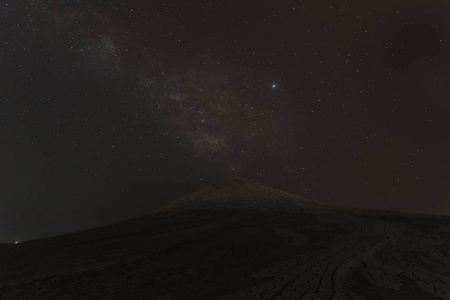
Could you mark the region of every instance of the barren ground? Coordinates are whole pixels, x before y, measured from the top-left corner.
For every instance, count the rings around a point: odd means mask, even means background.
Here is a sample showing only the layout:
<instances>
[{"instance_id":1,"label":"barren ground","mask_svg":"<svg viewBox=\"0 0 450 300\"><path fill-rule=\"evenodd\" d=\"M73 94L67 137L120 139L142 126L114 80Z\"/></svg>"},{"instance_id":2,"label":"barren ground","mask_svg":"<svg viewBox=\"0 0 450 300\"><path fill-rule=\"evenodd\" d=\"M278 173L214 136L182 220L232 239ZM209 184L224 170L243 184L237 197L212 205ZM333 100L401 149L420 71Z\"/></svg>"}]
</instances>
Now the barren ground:
<instances>
[{"instance_id":1,"label":"barren ground","mask_svg":"<svg viewBox=\"0 0 450 300\"><path fill-rule=\"evenodd\" d=\"M373 214L339 211L328 208L310 207L291 211L258 211L243 209L211 209L153 213L124 222L87 231L14 245L0 245L0 299L397 299L450 299L450 217L428 217L388 214Z\"/></svg>"}]
</instances>

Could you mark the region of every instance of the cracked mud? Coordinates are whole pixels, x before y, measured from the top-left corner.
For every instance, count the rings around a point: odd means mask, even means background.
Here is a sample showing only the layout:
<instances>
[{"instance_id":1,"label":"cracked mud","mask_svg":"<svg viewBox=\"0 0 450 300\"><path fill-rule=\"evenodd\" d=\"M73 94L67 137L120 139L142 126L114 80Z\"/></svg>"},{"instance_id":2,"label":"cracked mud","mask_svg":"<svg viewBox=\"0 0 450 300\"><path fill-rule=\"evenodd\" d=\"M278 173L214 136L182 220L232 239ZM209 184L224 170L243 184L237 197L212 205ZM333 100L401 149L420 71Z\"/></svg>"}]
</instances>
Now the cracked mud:
<instances>
[{"instance_id":1,"label":"cracked mud","mask_svg":"<svg viewBox=\"0 0 450 300\"><path fill-rule=\"evenodd\" d=\"M450 219L446 217L432 217L340 211L319 207L277 212L225 209L218 209L155 213L128 221L87 231L15 245L0 246L0 299L310 299L450 299Z\"/></svg>"}]
</instances>

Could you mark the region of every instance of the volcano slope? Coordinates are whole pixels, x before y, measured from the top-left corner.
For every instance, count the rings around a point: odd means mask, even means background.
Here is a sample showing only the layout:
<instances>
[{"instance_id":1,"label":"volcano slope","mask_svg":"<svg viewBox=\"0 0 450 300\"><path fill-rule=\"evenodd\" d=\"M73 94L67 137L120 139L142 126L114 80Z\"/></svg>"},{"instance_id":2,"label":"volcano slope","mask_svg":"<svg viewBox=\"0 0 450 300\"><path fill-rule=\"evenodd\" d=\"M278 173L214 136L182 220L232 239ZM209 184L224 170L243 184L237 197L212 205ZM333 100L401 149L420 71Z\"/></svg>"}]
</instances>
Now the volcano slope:
<instances>
[{"instance_id":1,"label":"volcano slope","mask_svg":"<svg viewBox=\"0 0 450 300\"><path fill-rule=\"evenodd\" d=\"M0 245L0 299L418 299L450 299L450 218L445 216L425 216L349 210L334 208L318 202L272 189L244 179L232 178L220 180L159 210L134 219L86 231L13 245Z\"/></svg>"}]
</instances>

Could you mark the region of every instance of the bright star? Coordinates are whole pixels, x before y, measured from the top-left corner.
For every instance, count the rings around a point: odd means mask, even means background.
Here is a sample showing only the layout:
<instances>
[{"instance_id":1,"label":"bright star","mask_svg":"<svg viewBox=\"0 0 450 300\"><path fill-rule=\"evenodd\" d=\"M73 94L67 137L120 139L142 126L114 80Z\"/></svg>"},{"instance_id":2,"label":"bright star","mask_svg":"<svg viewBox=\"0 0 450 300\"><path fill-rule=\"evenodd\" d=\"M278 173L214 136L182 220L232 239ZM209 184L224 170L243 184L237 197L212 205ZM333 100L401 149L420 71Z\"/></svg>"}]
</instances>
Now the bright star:
<instances>
[{"instance_id":1,"label":"bright star","mask_svg":"<svg viewBox=\"0 0 450 300\"><path fill-rule=\"evenodd\" d=\"M276 88L276 84L273 84L272 87L275 88Z\"/></svg>"}]
</instances>

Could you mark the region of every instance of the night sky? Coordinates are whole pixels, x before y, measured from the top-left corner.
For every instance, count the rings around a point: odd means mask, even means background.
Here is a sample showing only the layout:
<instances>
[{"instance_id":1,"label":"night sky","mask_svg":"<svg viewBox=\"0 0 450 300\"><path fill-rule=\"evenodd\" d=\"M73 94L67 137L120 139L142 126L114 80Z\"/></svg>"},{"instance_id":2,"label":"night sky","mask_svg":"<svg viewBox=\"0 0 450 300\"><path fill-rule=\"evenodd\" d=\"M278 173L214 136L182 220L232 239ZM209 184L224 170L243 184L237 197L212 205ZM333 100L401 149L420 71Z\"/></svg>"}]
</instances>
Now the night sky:
<instances>
[{"instance_id":1,"label":"night sky","mask_svg":"<svg viewBox=\"0 0 450 300\"><path fill-rule=\"evenodd\" d=\"M363 0L231 1L36 1L0 1L0 242L30 239L88 228L139 215L168 203L205 185L217 178L232 176L246 177L275 188L338 205L411 212L450 214L450 3L446 0L407 0L369 1Z\"/></svg>"}]
</instances>

